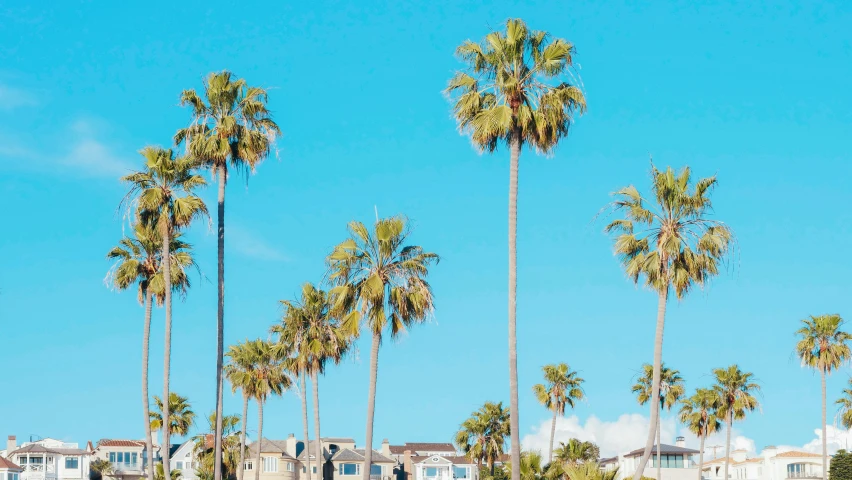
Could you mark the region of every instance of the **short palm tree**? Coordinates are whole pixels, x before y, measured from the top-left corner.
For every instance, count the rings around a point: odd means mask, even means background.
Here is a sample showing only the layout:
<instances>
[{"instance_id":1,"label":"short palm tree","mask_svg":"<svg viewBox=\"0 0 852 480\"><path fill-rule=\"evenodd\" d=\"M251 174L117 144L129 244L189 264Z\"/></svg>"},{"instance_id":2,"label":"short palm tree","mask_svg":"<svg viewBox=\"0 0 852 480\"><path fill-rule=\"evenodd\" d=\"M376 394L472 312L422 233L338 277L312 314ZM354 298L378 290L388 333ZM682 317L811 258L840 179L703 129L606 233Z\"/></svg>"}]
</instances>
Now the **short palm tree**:
<instances>
[{"instance_id":1,"label":"short palm tree","mask_svg":"<svg viewBox=\"0 0 852 480\"><path fill-rule=\"evenodd\" d=\"M187 435L194 424L196 415L192 409L187 397L181 396L174 392L170 392L168 411L170 420L169 425L170 432L182 436ZM155 410L150 412L150 428L155 431L161 430L163 425L163 403L160 397L154 395Z\"/></svg>"},{"instance_id":2,"label":"short palm tree","mask_svg":"<svg viewBox=\"0 0 852 480\"><path fill-rule=\"evenodd\" d=\"M339 363L349 347L349 337L340 326L337 319L330 315L330 299L328 293L306 282L302 287L301 299L297 301L281 300L284 310L281 323L273 326L270 331L278 336L277 346L286 357L290 359L290 370L301 377L303 393L303 404L306 445L308 445L306 395L304 388L305 374L310 375L313 389L313 396L315 431L315 439L321 439L319 405L318 376L323 373L328 362ZM314 443L317 462L318 479L322 479L322 445L320 441ZM310 455L305 455L308 462ZM306 470L311 471L308 464Z\"/></svg>"},{"instance_id":3,"label":"short palm tree","mask_svg":"<svg viewBox=\"0 0 852 480\"><path fill-rule=\"evenodd\" d=\"M215 457L213 449L215 431L217 418L222 418L223 422L223 436L220 443L223 447L222 462L220 468L224 477L229 479L238 472L240 457L240 434L237 428L240 422L240 417L236 415L226 415L218 417L215 411L207 417L209 428L208 432L193 437L193 451L198 459L197 476L200 480L212 480L214 475L214 465Z\"/></svg>"},{"instance_id":4,"label":"short palm tree","mask_svg":"<svg viewBox=\"0 0 852 480\"><path fill-rule=\"evenodd\" d=\"M427 252L420 246L406 244L411 233L406 218L398 216L376 221L372 232L361 222L353 221L348 226L350 237L335 247L327 259L329 280L333 285L331 314L342 319L341 326L348 335L354 337L359 335L362 322L372 337L364 465L362 473L364 480L369 480L371 472L372 446L378 355L382 339L386 336L394 338L408 327L425 321L433 310L433 296L427 278L430 265L439 261L437 254Z\"/></svg>"},{"instance_id":5,"label":"short palm tree","mask_svg":"<svg viewBox=\"0 0 852 480\"><path fill-rule=\"evenodd\" d=\"M848 429L852 429L852 377L849 380L849 388L843 389L842 394L843 392L843 396L834 403L838 405L841 424Z\"/></svg>"},{"instance_id":6,"label":"short palm tree","mask_svg":"<svg viewBox=\"0 0 852 480\"><path fill-rule=\"evenodd\" d=\"M517 210L519 158L524 145L546 154L552 152L560 140L567 135L575 113L583 113L587 105L583 92L573 84L573 45L564 39L554 38L544 31L530 31L522 19L508 19L505 32L492 32L481 42L466 41L456 49L456 55L468 65L465 71L457 72L449 82L446 91L453 99L453 112L460 130L469 135L475 147L482 151L494 152L501 143L505 143L510 151L509 207L508 211L509 285L508 314L510 397L512 433L511 440L511 461L516 465L520 460L520 442L519 438L516 322L517 265ZM511 480L519 480L517 468Z\"/></svg>"},{"instance_id":7,"label":"short palm tree","mask_svg":"<svg viewBox=\"0 0 852 480\"><path fill-rule=\"evenodd\" d=\"M510 424L509 420L510 412L499 403L485 402L485 404L462 423L460 429L454 437L454 443L471 461L475 461L480 468L485 461L493 478L496 462L504 452L506 437L510 435Z\"/></svg>"},{"instance_id":8,"label":"short palm tree","mask_svg":"<svg viewBox=\"0 0 852 480\"><path fill-rule=\"evenodd\" d=\"M553 452L555 459L552 463L559 463L565 465L574 465L578 463L595 462L599 459L599 447L592 442L586 441L581 441L575 438L571 438L567 443L561 441L559 446Z\"/></svg>"},{"instance_id":9,"label":"short palm tree","mask_svg":"<svg viewBox=\"0 0 852 480\"><path fill-rule=\"evenodd\" d=\"M91 472L96 475L90 475L90 480L100 480L104 477L111 477L114 472L112 465L108 459L97 458L92 460L89 467Z\"/></svg>"},{"instance_id":10,"label":"short palm tree","mask_svg":"<svg viewBox=\"0 0 852 480\"><path fill-rule=\"evenodd\" d=\"M234 393L239 389L243 396L242 425L240 433L239 460L237 472L238 480L243 480L245 461L246 435L246 424L249 399L254 397L252 371L255 365L252 349L248 348L246 343L229 346L228 352L224 355L230 359L224 368L225 376L231 384ZM216 415L215 410L211 429L215 436L216 420Z\"/></svg>"},{"instance_id":11,"label":"short palm tree","mask_svg":"<svg viewBox=\"0 0 852 480\"><path fill-rule=\"evenodd\" d=\"M163 464L158 463L153 471L155 471L154 478L156 480L164 480L165 478ZM181 469L171 471L170 480L180 480L183 478Z\"/></svg>"},{"instance_id":12,"label":"short palm tree","mask_svg":"<svg viewBox=\"0 0 852 480\"><path fill-rule=\"evenodd\" d=\"M161 241L154 227L137 222L133 230L133 236L126 236L120 240L118 245L108 252L107 258L116 261L107 276L107 284L119 290L125 290L136 284L138 301L144 305L143 341L142 350L142 390L146 448L148 455L148 465L153 465L153 443L148 415L150 410L148 384L149 352L152 305L155 296L158 304L162 305L164 294L163 290L164 284L160 267ZM172 259L172 280L173 290L184 293L191 285L185 270L194 265L189 245L179 239L179 235L175 233L170 248ZM147 469L148 480L154 480L153 469Z\"/></svg>"},{"instance_id":13,"label":"short palm tree","mask_svg":"<svg viewBox=\"0 0 852 480\"><path fill-rule=\"evenodd\" d=\"M542 368L546 384L537 384L532 387L538 401L549 410L553 412L549 447L548 463L552 462L553 456L553 448L557 416L564 416L566 407L575 408L575 402L584 398L584 392L582 388L583 379L579 377L576 371L572 371L566 363L544 365Z\"/></svg>"},{"instance_id":14,"label":"short palm tree","mask_svg":"<svg viewBox=\"0 0 852 480\"><path fill-rule=\"evenodd\" d=\"M692 185L690 168L685 168L676 174L671 167L662 172L652 165L651 170L653 197L649 203L632 184L613 193L617 199L608 206L615 212L624 212L624 218L615 220L607 225L606 232L615 235L615 252L629 277L636 283L643 279L646 285L658 294L658 303L653 364L654 370L651 397L650 427L644 451L633 480L639 480L650 456L660 412L659 400L662 348L666 306L669 294L673 290L678 299L683 299L695 285L702 286L718 273L720 265L725 259L734 240L732 231L724 223L709 218L712 206L709 195L716 183L716 177L702 178Z\"/></svg>"},{"instance_id":15,"label":"short palm tree","mask_svg":"<svg viewBox=\"0 0 852 480\"><path fill-rule=\"evenodd\" d=\"M827 429L826 424L826 377L834 370L838 369L842 364L847 362L852 354L848 342L852 339L852 335L840 330L844 322L839 314L816 315L802 320L803 326L795 333L801 338L796 345L796 354L801 359L802 365L818 370L821 376L822 406L822 426L823 472L828 472Z\"/></svg>"},{"instance_id":16,"label":"short palm tree","mask_svg":"<svg viewBox=\"0 0 852 480\"><path fill-rule=\"evenodd\" d=\"M537 451L523 451L521 457L519 473L521 480L543 480L545 477L545 469L542 463L542 455ZM516 470L509 463L508 468L510 475Z\"/></svg>"},{"instance_id":17,"label":"short palm tree","mask_svg":"<svg viewBox=\"0 0 852 480\"><path fill-rule=\"evenodd\" d=\"M125 200L136 204L140 221L147 225L155 227L162 243L161 258L171 258L170 248L172 240L179 231L189 226L195 218L208 214L204 201L194 193L195 189L205 185L205 181L198 175L194 173L196 163L184 157L176 157L172 150L149 146L140 151L145 161L145 169L121 178L131 185ZM169 391L172 318L172 285L171 262L163 261L162 265L163 291L163 301L165 312L164 372L163 398L170 398ZM170 431L168 421L163 427L163 445L170 445ZM171 473L168 455L164 455L163 462L165 471ZM169 418L168 405L165 401L164 417Z\"/></svg>"},{"instance_id":18,"label":"short palm tree","mask_svg":"<svg viewBox=\"0 0 852 480\"><path fill-rule=\"evenodd\" d=\"M716 383L713 388L719 399L719 404L717 410L717 416L725 421L727 426L724 476L727 480L730 460L730 439L733 422L745 419L747 413L753 411L759 407L759 403L754 394L760 392L760 386L754 381L753 374L749 372L744 372L736 365L732 365L727 368L720 368L712 370L716 378Z\"/></svg>"},{"instance_id":19,"label":"short palm tree","mask_svg":"<svg viewBox=\"0 0 852 480\"><path fill-rule=\"evenodd\" d=\"M719 407L720 397L711 389L699 387L691 397L681 400L681 408L679 414L680 421L694 434L700 439L699 457L698 480L702 480L702 475L704 460L704 447L706 438L721 429L721 423L716 414Z\"/></svg>"},{"instance_id":20,"label":"short palm tree","mask_svg":"<svg viewBox=\"0 0 852 480\"><path fill-rule=\"evenodd\" d=\"M218 279L216 405L217 416L222 417L222 384L224 345L224 284L225 192L229 169L254 173L255 169L269 154L280 131L267 106L267 91L262 88L249 86L244 79L235 79L231 72L224 71L216 73L210 73L204 81L204 96L200 95L193 89L182 91L180 101L182 106L189 106L192 110L192 125L177 132L174 139L176 144L185 143L187 152L208 168L218 180L218 206L217 210L218 236ZM214 451L217 459L214 480L221 480L221 448L222 424L220 419L217 423Z\"/></svg>"},{"instance_id":21,"label":"short palm tree","mask_svg":"<svg viewBox=\"0 0 852 480\"><path fill-rule=\"evenodd\" d=\"M670 411L684 394L683 380L678 370L668 369L662 362L661 369L659 396L659 401L660 409ZM653 382L654 370L653 366L649 364L644 364L642 375L638 378L637 382L632 388L632 392L637 395L637 400L640 405L644 405L651 399ZM661 447L660 416L657 419L656 431L657 459L656 463L657 471L657 478L661 478Z\"/></svg>"},{"instance_id":22,"label":"short palm tree","mask_svg":"<svg viewBox=\"0 0 852 480\"><path fill-rule=\"evenodd\" d=\"M604 471L597 462L584 462L566 467L564 477L569 480L616 480L618 477L618 469L608 470Z\"/></svg>"}]
</instances>

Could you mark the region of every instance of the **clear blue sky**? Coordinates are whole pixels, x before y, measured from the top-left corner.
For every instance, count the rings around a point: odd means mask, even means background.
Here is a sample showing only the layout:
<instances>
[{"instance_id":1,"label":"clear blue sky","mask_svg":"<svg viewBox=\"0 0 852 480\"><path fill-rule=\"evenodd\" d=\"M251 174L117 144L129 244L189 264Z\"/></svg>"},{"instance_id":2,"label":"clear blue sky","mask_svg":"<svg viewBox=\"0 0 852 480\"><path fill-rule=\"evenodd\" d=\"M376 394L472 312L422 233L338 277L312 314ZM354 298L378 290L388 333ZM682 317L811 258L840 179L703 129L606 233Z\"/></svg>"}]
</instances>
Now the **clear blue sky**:
<instances>
[{"instance_id":1,"label":"clear blue sky","mask_svg":"<svg viewBox=\"0 0 852 480\"><path fill-rule=\"evenodd\" d=\"M200 88L202 75L224 68L270 89L270 104L283 131L279 158L266 161L248 183L235 177L228 189L226 342L263 336L279 316L278 299L294 297L303 281L321 279L324 257L344 236L347 221L404 212L416 223L415 242L443 256L431 277L437 304L435 320L381 349L375 440L446 441L466 415L486 400L508 400L506 361L506 260L507 152L479 156L457 132L441 89L458 66L453 49L466 38L478 39L512 15L574 43L590 110L551 159L525 152L521 160L519 236L519 366L522 435L548 416L529 391L544 363L566 361L585 378L588 400L577 407L577 416L613 420L623 413L643 413L628 390L639 366L651 358L656 298L625 279L594 216L614 189L632 182L647 190L649 153L658 165L691 165L697 175L719 174L715 211L737 231L740 249L735 271L669 309L664 360L682 371L690 389L710 383L710 368L736 363L755 374L764 386L763 409L738 427L758 444L804 444L819 425L819 380L792 357L793 331L805 315L832 312L851 317L848 244L852 228L849 139L852 126L852 49L848 32L852 10L846 2L658 2L646 7L627 2L352 2L57 2L51 7L6 3L0 13L0 191L4 226L0 241L1 434L40 435L79 441L142 436L139 391L142 313L133 293L116 293L105 288L106 252L123 234L117 207L125 190L116 177L140 161L136 151L147 144L166 144L189 117L177 104L181 89ZM215 348L215 236L202 224L190 233L205 280L197 279L186 301L175 305L173 390L189 396L199 413L212 410ZM359 356L332 370L321 382L323 432L363 440L369 349L362 345ZM264 433L279 438L301 430L299 400L290 393L268 403ZM152 394L161 390L162 315L154 314L151 371ZM850 374L846 367L829 379L829 397L837 396ZM238 413L241 400L227 395L226 412ZM203 193L212 206L215 189Z\"/></svg>"}]
</instances>

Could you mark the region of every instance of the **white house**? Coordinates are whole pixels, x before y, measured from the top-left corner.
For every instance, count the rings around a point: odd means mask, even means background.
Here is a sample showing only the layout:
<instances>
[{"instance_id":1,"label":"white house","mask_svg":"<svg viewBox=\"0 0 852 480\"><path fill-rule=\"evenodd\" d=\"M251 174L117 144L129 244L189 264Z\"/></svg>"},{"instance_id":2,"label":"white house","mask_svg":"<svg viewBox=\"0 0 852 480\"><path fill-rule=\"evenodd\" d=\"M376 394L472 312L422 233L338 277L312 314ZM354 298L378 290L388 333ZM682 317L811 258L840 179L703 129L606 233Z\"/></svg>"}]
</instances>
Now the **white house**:
<instances>
[{"instance_id":1,"label":"white house","mask_svg":"<svg viewBox=\"0 0 852 480\"><path fill-rule=\"evenodd\" d=\"M15 463L0 456L0 480L19 480L19 476L23 469Z\"/></svg>"},{"instance_id":2,"label":"white house","mask_svg":"<svg viewBox=\"0 0 852 480\"><path fill-rule=\"evenodd\" d=\"M178 447L172 454L170 460L170 469L181 471L183 480L197 480L197 473L198 461L194 451L195 441L186 441Z\"/></svg>"},{"instance_id":3,"label":"white house","mask_svg":"<svg viewBox=\"0 0 852 480\"><path fill-rule=\"evenodd\" d=\"M698 450L689 449L685 447L685 441L683 437L678 437L675 445L660 444L660 470L661 478L656 480L694 480L698 473L698 466L693 456L699 454ZM638 467L645 448L641 448L610 458L600 459L601 468L610 471L618 467L618 480L632 477ZM657 445L653 446L651 457L647 463L642 476L657 479Z\"/></svg>"},{"instance_id":4,"label":"white house","mask_svg":"<svg viewBox=\"0 0 852 480\"><path fill-rule=\"evenodd\" d=\"M729 479L746 480L782 480L805 479L823 479L822 462L822 455L801 451L791 451L779 452L775 446L768 446L757 457L748 457L746 451L738 450L731 452L728 475ZM719 458L705 462L701 477L708 480L723 480L725 458ZM831 456L828 459L830 467Z\"/></svg>"},{"instance_id":5,"label":"white house","mask_svg":"<svg viewBox=\"0 0 852 480\"><path fill-rule=\"evenodd\" d=\"M33 442L26 442L18 447L15 436L9 436L7 441L6 458L21 467L18 480L84 480L88 478L90 458L92 454L91 449L80 449L78 443L69 443L47 438Z\"/></svg>"},{"instance_id":6,"label":"white house","mask_svg":"<svg viewBox=\"0 0 852 480\"><path fill-rule=\"evenodd\" d=\"M476 464L468 458L460 454L451 443L412 443L408 442L402 445L389 445L388 441L384 439L381 452L386 456L395 459L398 466L394 469L398 480L479 480L479 472Z\"/></svg>"}]
</instances>

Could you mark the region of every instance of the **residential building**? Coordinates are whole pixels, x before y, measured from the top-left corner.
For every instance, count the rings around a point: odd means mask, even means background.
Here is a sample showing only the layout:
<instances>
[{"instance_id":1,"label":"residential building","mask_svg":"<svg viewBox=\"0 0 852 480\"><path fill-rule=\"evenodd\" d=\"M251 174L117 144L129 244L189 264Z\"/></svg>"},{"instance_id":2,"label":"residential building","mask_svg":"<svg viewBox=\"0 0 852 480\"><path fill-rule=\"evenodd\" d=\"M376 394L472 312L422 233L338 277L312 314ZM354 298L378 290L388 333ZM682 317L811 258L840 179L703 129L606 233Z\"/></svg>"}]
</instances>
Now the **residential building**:
<instances>
[{"instance_id":1,"label":"residential building","mask_svg":"<svg viewBox=\"0 0 852 480\"><path fill-rule=\"evenodd\" d=\"M476 463L468 458L459 454L451 443L406 443L402 445L391 445L385 440L382 445L382 453L394 459L398 463L395 472L398 480L478 480L479 473Z\"/></svg>"},{"instance_id":2,"label":"residential building","mask_svg":"<svg viewBox=\"0 0 852 480\"><path fill-rule=\"evenodd\" d=\"M13 462L1 456L0 457L0 480L19 480L19 476L23 471L22 467L19 466Z\"/></svg>"},{"instance_id":3,"label":"residential building","mask_svg":"<svg viewBox=\"0 0 852 480\"><path fill-rule=\"evenodd\" d=\"M343 479L350 476L353 469L360 474L360 465L351 466L358 463L363 464L363 449L356 449L354 440L350 438L334 437L324 437L320 439L321 457L317 462L315 439L306 443L291 434L284 440L263 439L259 442L253 442L248 445L245 463L246 473L251 479L259 467L261 480L322 480L318 472L322 471L324 480ZM377 472L375 480L385 477L389 480L393 472L394 461L374 451L373 470ZM261 456L260 465L256 465L258 448ZM307 469L308 461L310 462L310 473Z\"/></svg>"},{"instance_id":4,"label":"residential building","mask_svg":"<svg viewBox=\"0 0 852 480\"><path fill-rule=\"evenodd\" d=\"M135 480L140 479L146 475L147 457L147 453L146 442L141 440L113 439L103 439L98 442L93 457L109 461L112 468L112 473L108 476L124 480Z\"/></svg>"},{"instance_id":5,"label":"residential building","mask_svg":"<svg viewBox=\"0 0 852 480\"><path fill-rule=\"evenodd\" d=\"M182 480L197 480L198 476L197 474L198 462L194 449L195 447L195 442L191 440L179 445L172 453L170 459L170 469L181 471L181 476ZM211 443L213 435L209 435Z\"/></svg>"},{"instance_id":6,"label":"residential building","mask_svg":"<svg viewBox=\"0 0 852 480\"><path fill-rule=\"evenodd\" d=\"M351 448L342 448L332 455L330 461L334 468L334 480L357 480L362 474L362 470L364 461L365 449ZM397 462L392 458L374 450L372 450L371 463L370 480L391 480L395 474L395 469Z\"/></svg>"},{"instance_id":7,"label":"residential building","mask_svg":"<svg viewBox=\"0 0 852 480\"><path fill-rule=\"evenodd\" d=\"M729 479L755 480L823 479L822 458L820 454L801 451L789 451L779 452L775 446L767 446L758 456L748 457L746 450L736 450L731 452L728 475ZM702 478L709 480L723 480L725 458L719 458L706 461L702 470ZM831 457L828 458L830 467Z\"/></svg>"},{"instance_id":8,"label":"residential building","mask_svg":"<svg viewBox=\"0 0 852 480\"><path fill-rule=\"evenodd\" d=\"M90 458L92 454L90 443L87 449L80 449L78 443L69 443L50 438L46 438L31 442L25 442L18 447L15 436L9 436L7 441L6 458L21 468L17 480L84 480L88 478Z\"/></svg>"},{"instance_id":9,"label":"residential building","mask_svg":"<svg viewBox=\"0 0 852 480\"><path fill-rule=\"evenodd\" d=\"M657 479L657 445L653 447L651 456L643 472L643 476L659 480L694 480L698 473L698 466L693 456L699 454L698 450L689 449L685 447L685 441L683 437L678 437L675 445L660 444L660 472L661 478ZM600 465L602 469L609 471L618 468L617 480L632 477L638 467L645 448L640 448L630 452L609 458L600 459Z\"/></svg>"},{"instance_id":10,"label":"residential building","mask_svg":"<svg viewBox=\"0 0 852 480\"><path fill-rule=\"evenodd\" d=\"M298 480L298 467L296 458L288 452L288 440L279 441L266 439L261 439L260 441L249 444L246 450L245 477L251 479L255 478L257 469L260 469L259 479L264 480ZM258 450L260 450L261 459L260 465L256 465Z\"/></svg>"}]
</instances>

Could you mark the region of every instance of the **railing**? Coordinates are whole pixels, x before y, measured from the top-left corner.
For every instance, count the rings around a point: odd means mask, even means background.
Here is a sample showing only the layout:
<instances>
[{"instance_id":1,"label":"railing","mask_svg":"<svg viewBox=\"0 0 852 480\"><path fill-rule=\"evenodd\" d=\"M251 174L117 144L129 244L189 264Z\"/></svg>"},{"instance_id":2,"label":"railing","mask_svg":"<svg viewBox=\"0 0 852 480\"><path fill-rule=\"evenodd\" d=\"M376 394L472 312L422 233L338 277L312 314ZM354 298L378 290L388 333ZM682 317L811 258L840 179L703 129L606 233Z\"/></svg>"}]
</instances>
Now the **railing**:
<instances>
[{"instance_id":1,"label":"railing","mask_svg":"<svg viewBox=\"0 0 852 480\"><path fill-rule=\"evenodd\" d=\"M371 473L370 478L370 480L391 480L391 476L383 475L372 475Z\"/></svg>"},{"instance_id":2,"label":"railing","mask_svg":"<svg viewBox=\"0 0 852 480\"><path fill-rule=\"evenodd\" d=\"M786 479L822 479L823 477L821 474L817 473L795 472L788 472Z\"/></svg>"},{"instance_id":3,"label":"railing","mask_svg":"<svg viewBox=\"0 0 852 480\"><path fill-rule=\"evenodd\" d=\"M115 471L140 471L143 466L139 463L133 463L115 462L111 462L112 469Z\"/></svg>"},{"instance_id":4,"label":"railing","mask_svg":"<svg viewBox=\"0 0 852 480\"><path fill-rule=\"evenodd\" d=\"M53 465L49 463L46 467L44 464L38 464L32 463L34 464L26 464L22 466L22 467L25 472L55 473L55 469Z\"/></svg>"}]
</instances>

